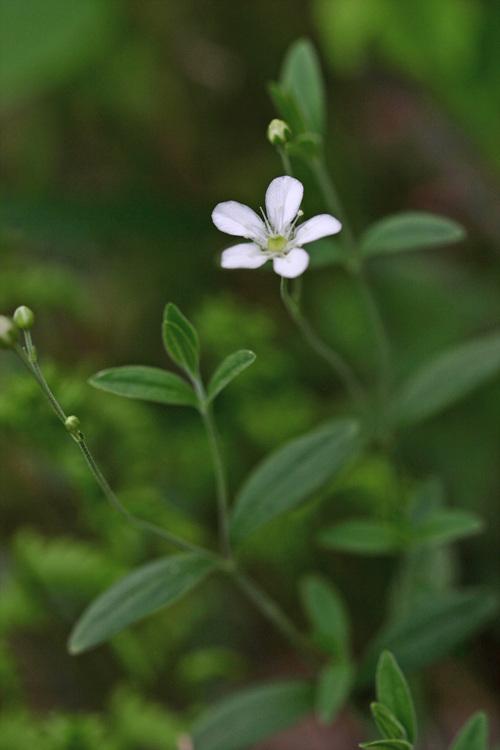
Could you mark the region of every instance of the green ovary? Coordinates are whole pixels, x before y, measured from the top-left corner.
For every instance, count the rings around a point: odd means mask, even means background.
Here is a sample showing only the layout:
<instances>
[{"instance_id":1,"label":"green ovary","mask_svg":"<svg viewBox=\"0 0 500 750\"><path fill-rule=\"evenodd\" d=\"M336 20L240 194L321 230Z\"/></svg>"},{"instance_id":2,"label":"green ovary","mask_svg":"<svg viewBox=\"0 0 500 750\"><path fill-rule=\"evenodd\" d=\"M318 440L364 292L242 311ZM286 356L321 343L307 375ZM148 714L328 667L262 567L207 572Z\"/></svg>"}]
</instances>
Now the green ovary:
<instances>
[{"instance_id":1,"label":"green ovary","mask_svg":"<svg viewBox=\"0 0 500 750\"><path fill-rule=\"evenodd\" d=\"M269 237L267 243L267 247L269 251L274 252L280 252L284 250L287 244L287 239L282 236L276 236L274 237Z\"/></svg>"}]
</instances>

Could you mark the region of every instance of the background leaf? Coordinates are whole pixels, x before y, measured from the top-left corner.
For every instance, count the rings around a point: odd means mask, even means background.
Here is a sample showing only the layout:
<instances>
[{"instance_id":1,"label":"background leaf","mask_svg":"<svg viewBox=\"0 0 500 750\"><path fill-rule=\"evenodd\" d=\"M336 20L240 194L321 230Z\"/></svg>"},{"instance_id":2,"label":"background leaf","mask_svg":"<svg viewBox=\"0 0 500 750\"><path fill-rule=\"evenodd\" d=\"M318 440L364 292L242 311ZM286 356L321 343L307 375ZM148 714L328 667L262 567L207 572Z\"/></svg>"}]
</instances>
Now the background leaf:
<instances>
[{"instance_id":1,"label":"background leaf","mask_svg":"<svg viewBox=\"0 0 500 750\"><path fill-rule=\"evenodd\" d=\"M409 742L405 740L389 739L384 739L366 743L362 743L358 746L366 750L373 748L373 750L413 750L413 746Z\"/></svg>"},{"instance_id":2,"label":"background leaf","mask_svg":"<svg viewBox=\"0 0 500 750\"><path fill-rule=\"evenodd\" d=\"M358 424L351 420L335 420L317 430L292 441L264 460L249 476L238 495L231 522L231 532L234 540L239 541L276 516L290 510L306 499L329 479L335 476L357 454L360 444L360 436Z\"/></svg>"},{"instance_id":3,"label":"background leaf","mask_svg":"<svg viewBox=\"0 0 500 750\"><path fill-rule=\"evenodd\" d=\"M346 608L340 596L330 582L320 576L310 575L302 581L301 590L303 603L313 629L313 637L318 646L333 656L345 659L348 655L350 650L349 639L349 622Z\"/></svg>"},{"instance_id":4,"label":"background leaf","mask_svg":"<svg viewBox=\"0 0 500 750\"><path fill-rule=\"evenodd\" d=\"M113 394L130 398L166 404L197 406L197 399L190 385L174 373L167 372L159 368L144 366L124 366L103 370L90 377L89 382L93 387Z\"/></svg>"},{"instance_id":5,"label":"background leaf","mask_svg":"<svg viewBox=\"0 0 500 750\"><path fill-rule=\"evenodd\" d=\"M292 94L301 112L307 126L310 130L320 133L324 132L326 120L324 85L320 66L316 50L309 40L301 39L292 44L285 57L282 70L281 81L284 90Z\"/></svg>"},{"instance_id":6,"label":"background leaf","mask_svg":"<svg viewBox=\"0 0 500 750\"><path fill-rule=\"evenodd\" d=\"M207 390L208 399L211 401L235 378L255 361L256 356L252 351L246 350L239 350L227 356L217 368L209 382Z\"/></svg>"},{"instance_id":7,"label":"background leaf","mask_svg":"<svg viewBox=\"0 0 500 750\"><path fill-rule=\"evenodd\" d=\"M213 570L215 566L214 561L205 556L193 552L161 559L137 569L119 581L97 598L85 611L78 621L72 632L69 642L69 649L72 654L80 653L103 642L128 626L163 606L170 605L190 590Z\"/></svg>"},{"instance_id":8,"label":"background leaf","mask_svg":"<svg viewBox=\"0 0 500 750\"><path fill-rule=\"evenodd\" d=\"M420 543L445 544L450 543L464 537L479 533L483 528L483 522L478 516L472 513L460 510L448 509L442 509L430 513L414 530L414 539Z\"/></svg>"},{"instance_id":9,"label":"background leaf","mask_svg":"<svg viewBox=\"0 0 500 750\"><path fill-rule=\"evenodd\" d=\"M246 750L266 738L294 724L312 709L313 704L311 684L303 681L290 681L273 683L248 689L227 698L209 709L194 726L192 734L195 750Z\"/></svg>"},{"instance_id":10,"label":"background leaf","mask_svg":"<svg viewBox=\"0 0 500 750\"><path fill-rule=\"evenodd\" d=\"M404 541L397 527L386 522L367 519L354 519L341 522L320 532L318 540L321 545L331 550L367 555L391 554L400 550Z\"/></svg>"},{"instance_id":11,"label":"background leaf","mask_svg":"<svg viewBox=\"0 0 500 750\"><path fill-rule=\"evenodd\" d=\"M478 712L468 720L466 724L458 734L451 746L449 750L488 750L487 746L488 738L488 721L486 716L483 712Z\"/></svg>"},{"instance_id":12,"label":"background leaf","mask_svg":"<svg viewBox=\"0 0 500 750\"><path fill-rule=\"evenodd\" d=\"M369 648L360 672L360 682L365 683L370 680L373 674L378 655L384 649L388 649L394 654L401 668L405 670L420 668L441 658L451 652L459 644L464 641L485 624L496 613L498 604L497 599L490 591L462 590L451 592L445 592L420 598L418 608L406 613L404 617L386 626L376 637Z\"/></svg>"},{"instance_id":13,"label":"background leaf","mask_svg":"<svg viewBox=\"0 0 500 750\"><path fill-rule=\"evenodd\" d=\"M500 371L500 334L494 333L460 345L442 354L420 368L401 389L393 410L394 421L405 426L419 422L443 410L481 385Z\"/></svg>"},{"instance_id":14,"label":"background leaf","mask_svg":"<svg viewBox=\"0 0 500 750\"><path fill-rule=\"evenodd\" d=\"M344 705L349 696L353 680L354 672L353 665L349 662L338 662L326 666L320 673L316 689L315 706L316 715L321 722L327 724L332 723Z\"/></svg>"},{"instance_id":15,"label":"background leaf","mask_svg":"<svg viewBox=\"0 0 500 750\"><path fill-rule=\"evenodd\" d=\"M408 739L412 744L416 741L417 725L414 704L407 681L392 653L386 651L381 654L378 662L376 674L376 688L377 700L391 711L404 728Z\"/></svg>"},{"instance_id":16,"label":"background leaf","mask_svg":"<svg viewBox=\"0 0 500 750\"><path fill-rule=\"evenodd\" d=\"M364 256L373 256L433 247L445 245L462 240L465 236L465 231L458 223L448 218L424 212L407 212L387 217L377 222L367 229L361 239L361 248Z\"/></svg>"},{"instance_id":17,"label":"background leaf","mask_svg":"<svg viewBox=\"0 0 500 750\"><path fill-rule=\"evenodd\" d=\"M165 308L162 328L164 345L172 360L187 372L193 378L197 377L199 364L199 344L198 335L195 329L189 321L182 313L176 305L169 303Z\"/></svg>"}]
</instances>

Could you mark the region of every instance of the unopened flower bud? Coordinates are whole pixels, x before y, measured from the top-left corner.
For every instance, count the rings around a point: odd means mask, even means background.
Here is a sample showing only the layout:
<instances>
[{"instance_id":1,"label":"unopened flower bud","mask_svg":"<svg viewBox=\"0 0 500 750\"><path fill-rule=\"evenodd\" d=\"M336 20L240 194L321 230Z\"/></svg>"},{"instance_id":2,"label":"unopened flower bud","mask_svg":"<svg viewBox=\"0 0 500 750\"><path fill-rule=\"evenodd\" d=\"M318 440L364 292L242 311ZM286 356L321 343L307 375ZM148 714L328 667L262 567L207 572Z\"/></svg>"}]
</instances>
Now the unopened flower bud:
<instances>
[{"instance_id":1,"label":"unopened flower bud","mask_svg":"<svg viewBox=\"0 0 500 750\"><path fill-rule=\"evenodd\" d=\"M269 124L267 131L267 137L270 143L278 146L283 145L291 138L291 129L285 121L278 119L273 119Z\"/></svg>"},{"instance_id":2,"label":"unopened flower bud","mask_svg":"<svg viewBox=\"0 0 500 750\"><path fill-rule=\"evenodd\" d=\"M71 415L66 418L64 425L67 431L73 436L77 436L80 430L80 421L78 417Z\"/></svg>"},{"instance_id":3,"label":"unopened flower bud","mask_svg":"<svg viewBox=\"0 0 500 750\"><path fill-rule=\"evenodd\" d=\"M18 329L13 320L6 316L0 315L0 348L8 349L14 347L17 342L19 333Z\"/></svg>"},{"instance_id":4,"label":"unopened flower bud","mask_svg":"<svg viewBox=\"0 0 500 750\"><path fill-rule=\"evenodd\" d=\"M32 328L34 324L35 318L33 311L28 307L23 305L17 308L14 313L13 319L18 328L25 330L28 330Z\"/></svg>"}]
</instances>

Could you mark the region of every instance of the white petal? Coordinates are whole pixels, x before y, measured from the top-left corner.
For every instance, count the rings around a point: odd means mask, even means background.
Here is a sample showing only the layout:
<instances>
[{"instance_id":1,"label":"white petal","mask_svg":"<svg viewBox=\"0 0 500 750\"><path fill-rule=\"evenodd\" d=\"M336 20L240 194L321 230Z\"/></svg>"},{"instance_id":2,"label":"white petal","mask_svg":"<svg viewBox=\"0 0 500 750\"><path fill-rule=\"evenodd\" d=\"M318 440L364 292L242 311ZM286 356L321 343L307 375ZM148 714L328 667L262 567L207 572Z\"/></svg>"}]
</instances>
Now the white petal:
<instances>
[{"instance_id":1,"label":"white petal","mask_svg":"<svg viewBox=\"0 0 500 750\"><path fill-rule=\"evenodd\" d=\"M240 236L253 239L261 238L265 238L265 226L261 218L249 207L236 201L228 201L217 204L212 213L212 220L216 227L221 231L231 235Z\"/></svg>"},{"instance_id":2,"label":"white petal","mask_svg":"<svg viewBox=\"0 0 500 750\"><path fill-rule=\"evenodd\" d=\"M322 214L311 218L297 227L295 234L294 242L299 246L330 235L336 234L341 230L342 226L339 220L332 216L327 214Z\"/></svg>"},{"instance_id":3,"label":"white petal","mask_svg":"<svg viewBox=\"0 0 500 750\"><path fill-rule=\"evenodd\" d=\"M271 225L276 234L280 235L285 233L289 225L293 220L297 214L303 197L303 184L298 180L289 176L282 176L274 179L270 184L266 192L266 212Z\"/></svg>"},{"instance_id":4,"label":"white petal","mask_svg":"<svg viewBox=\"0 0 500 750\"><path fill-rule=\"evenodd\" d=\"M301 248L293 248L285 257L278 257L273 260L273 267L275 272L281 276L288 278L294 278L300 275L305 271L309 264L309 256L307 252Z\"/></svg>"},{"instance_id":5,"label":"white petal","mask_svg":"<svg viewBox=\"0 0 500 750\"><path fill-rule=\"evenodd\" d=\"M242 268L253 269L258 268L266 262L268 258L261 250L259 246L253 243L241 243L224 250L221 257L221 267L228 269Z\"/></svg>"}]
</instances>

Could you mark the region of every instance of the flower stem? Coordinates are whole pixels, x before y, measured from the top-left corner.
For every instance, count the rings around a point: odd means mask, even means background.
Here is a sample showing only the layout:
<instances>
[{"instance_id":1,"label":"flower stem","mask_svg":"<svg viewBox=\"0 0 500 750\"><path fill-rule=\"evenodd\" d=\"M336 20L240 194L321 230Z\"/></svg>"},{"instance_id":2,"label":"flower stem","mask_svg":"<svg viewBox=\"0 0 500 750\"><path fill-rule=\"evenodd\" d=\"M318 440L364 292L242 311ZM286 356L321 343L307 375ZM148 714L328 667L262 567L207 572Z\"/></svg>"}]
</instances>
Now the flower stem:
<instances>
[{"instance_id":1,"label":"flower stem","mask_svg":"<svg viewBox=\"0 0 500 750\"><path fill-rule=\"evenodd\" d=\"M390 341L385 323L371 285L367 277L362 257L350 223L347 218L335 186L326 166L323 156L311 160L311 168L326 204L330 211L338 216L342 222L344 235L351 253L349 261L346 265L349 271L354 275L360 296L370 323L377 350L378 358L379 380L378 386L381 409L384 409L389 392L392 375L392 357Z\"/></svg>"},{"instance_id":2,"label":"flower stem","mask_svg":"<svg viewBox=\"0 0 500 750\"><path fill-rule=\"evenodd\" d=\"M161 538L180 550L201 552L208 554L206 550L193 544L150 522L139 518L132 514L121 502L107 481L93 456L82 432L79 431L71 436L78 446L90 471L106 498L114 508L124 516L135 527L153 534ZM18 345L14 348L21 360L38 384L58 418L65 425L67 416L48 384L36 359L36 353L29 332L25 332L25 349Z\"/></svg>"},{"instance_id":3,"label":"flower stem","mask_svg":"<svg viewBox=\"0 0 500 750\"><path fill-rule=\"evenodd\" d=\"M200 376L192 381L198 397L199 410L207 437L213 466L216 489L220 543L221 552L225 558L231 559L231 549L229 527L229 495L226 468L220 443L220 439L216 425L211 404L210 405Z\"/></svg>"},{"instance_id":4,"label":"flower stem","mask_svg":"<svg viewBox=\"0 0 500 750\"><path fill-rule=\"evenodd\" d=\"M313 647L309 641L296 627L290 619L268 594L259 587L252 579L242 572L235 570L233 574L233 578L242 591L267 620L271 622L287 639L297 651L310 657L313 652Z\"/></svg>"},{"instance_id":5,"label":"flower stem","mask_svg":"<svg viewBox=\"0 0 500 750\"><path fill-rule=\"evenodd\" d=\"M298 327L311 349L328 363L353 399L359 405L364 401L365 396L363 387L351 367L338 352L334 350L321 339L301 312L299 305L290 293L288 286L287 279L281 278L280 292L282 300L287 311Z\"/></svg>"},{"instance_id":6,"label":"flower stem","mask_svg":"<svg viewBox=\"0 0 500 750\"><path fill-rule=\"evenodd\" d=\"M290 157L286 150L284 146L278 146L277 149L282 162L283 168L286 174L293 177L293 170Z\"/></svg>"}]
</instances>

